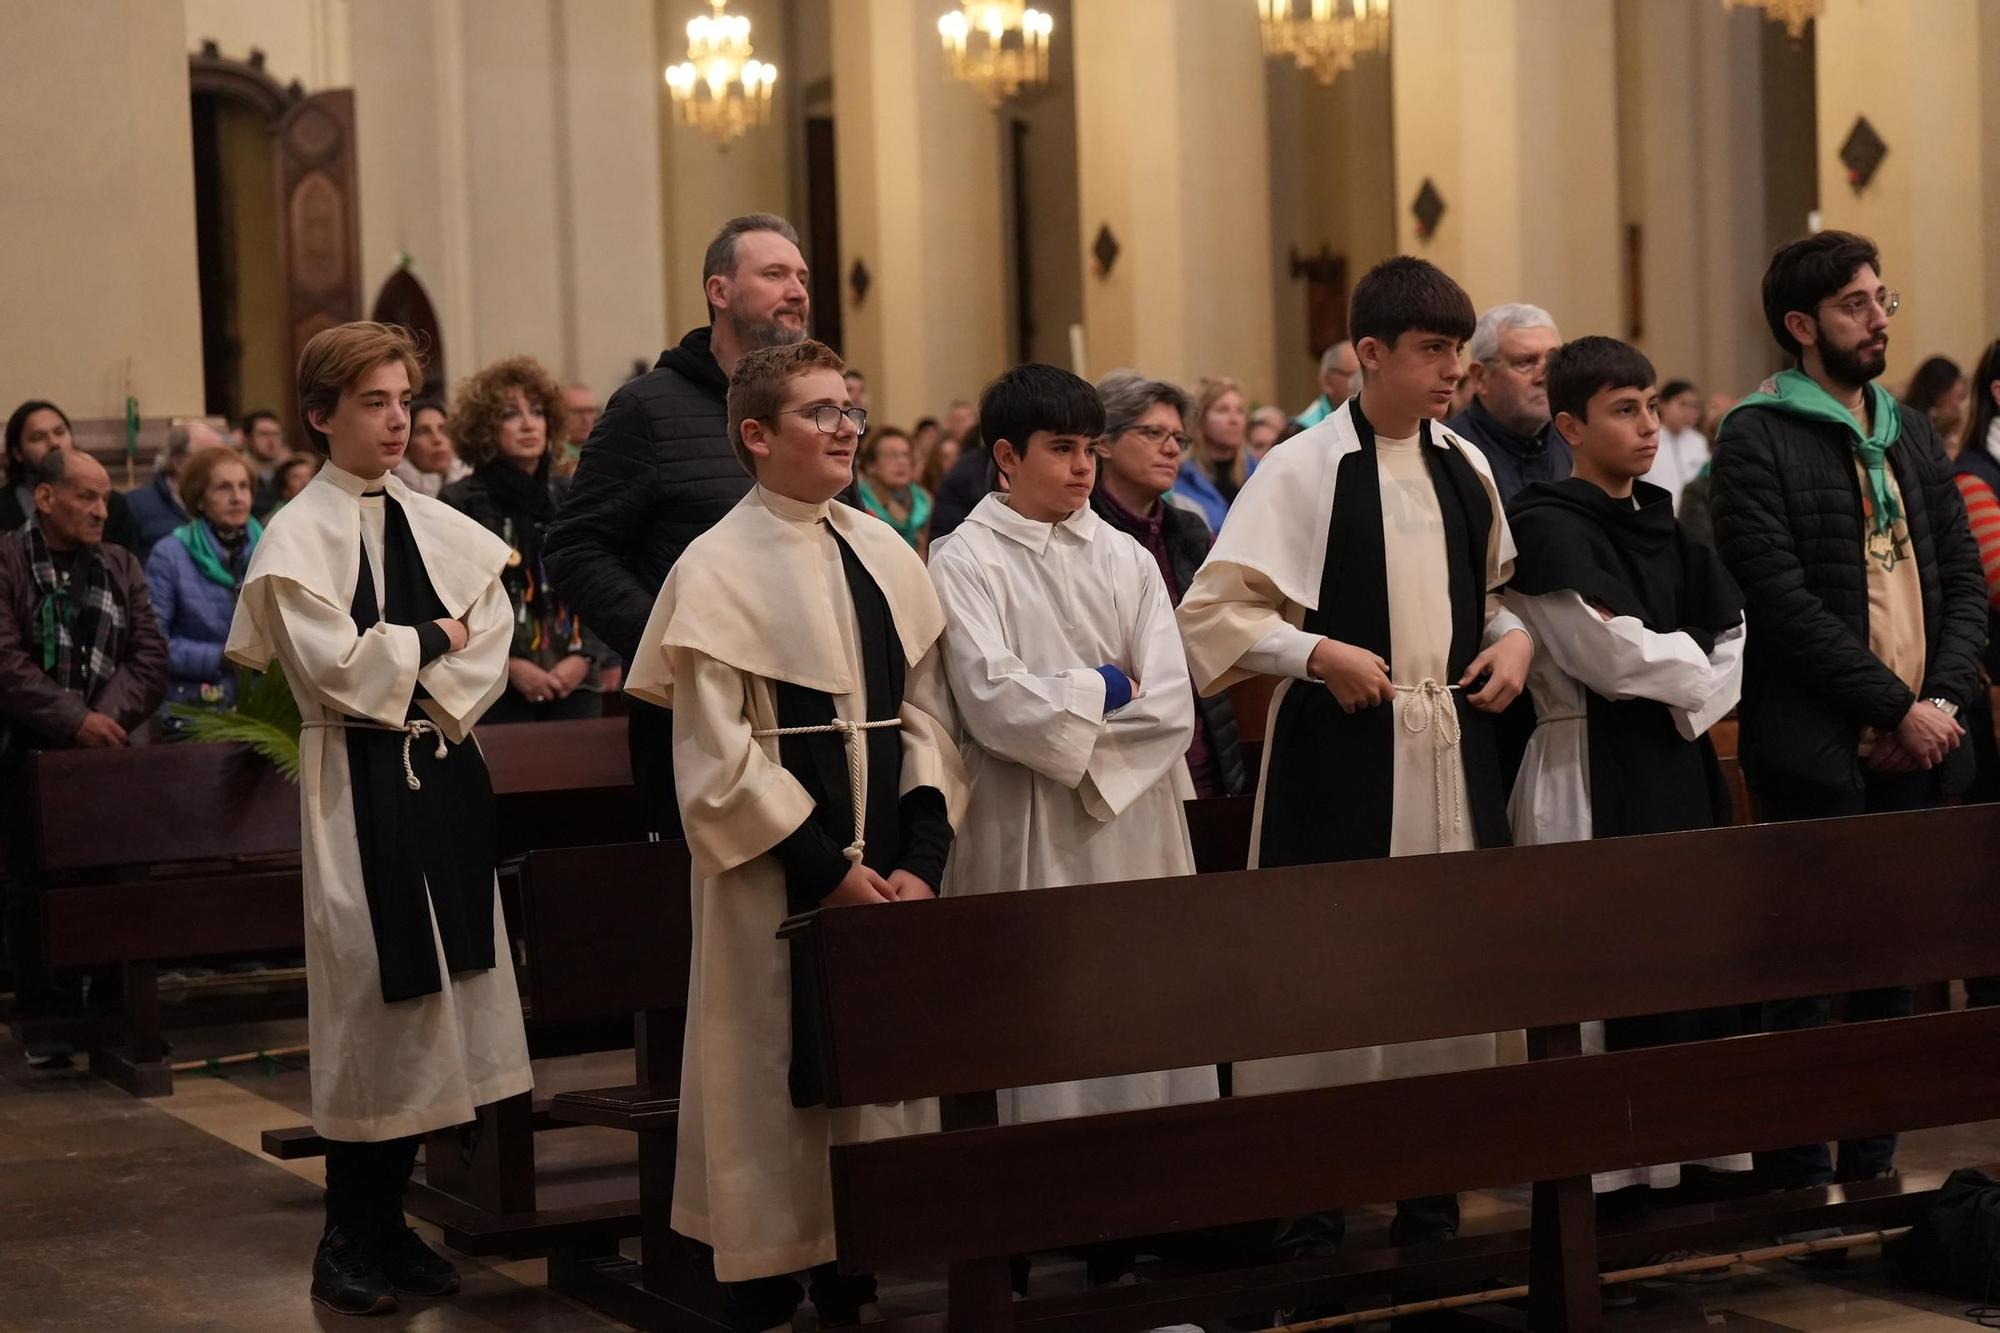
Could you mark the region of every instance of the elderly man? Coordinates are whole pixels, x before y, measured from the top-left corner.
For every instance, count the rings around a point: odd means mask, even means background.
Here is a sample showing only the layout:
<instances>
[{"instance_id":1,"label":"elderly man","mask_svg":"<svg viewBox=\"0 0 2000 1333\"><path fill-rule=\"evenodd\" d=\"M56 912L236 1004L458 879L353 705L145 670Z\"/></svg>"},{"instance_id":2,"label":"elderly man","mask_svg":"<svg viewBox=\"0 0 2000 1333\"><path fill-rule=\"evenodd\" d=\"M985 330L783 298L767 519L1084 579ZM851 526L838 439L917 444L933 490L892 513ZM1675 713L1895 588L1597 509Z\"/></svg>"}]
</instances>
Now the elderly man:
<instances>
[{"instance_id":1,"label":"elderly man","mask_svg":"<svg viewBox=\"0 0 2000 1333\"><path fill-rule=\"evenodd\" d=\"M708 246L703 281L711 321L662 354L654 369L614 392L584 447L570 494L544 545L545 568L571 608L630 664L665 577L688 545L732 510L753 485L727 438L727 394L730 376L742 356L760 348L797 344L805 338L810 314L808 273L793 226L773 214L752 214L727 221ZM653 833L678 838L681 824L674 792L671 711L635 698L630 703L628 739L642 816Z\"/></svg>"},{"instance_id":2,"label":"elderly man","mask_svg":"<svg viewBox=\"0 0 2000 1333\"><path fill-rule=\"evenodd\" d=\"M1571 474L1571 451L1552 425L1546 386L1546 359L1562 341L1550 313L1534 305L1511 303L1488 309L1480 318L1467 348L1468 378L1473 387L1473 399L1465 411L1450 420L1446 425L1478 446L1486 458L1504 503L1530 483L1562 481Z\"/></svg>"},{"instance_id":3,"label":"elderly man","mask_svg":"<svg viewBox=\"0 0 2000 1333\"><path fill-rule=\"evenodd\" d=\"M155 544L189 519L178 492L179 475L186 459L196 450L226 443L218 432L199 419L173 423L155 461L154 474L149 484L132 492L128 498L137 528L137 553L143 563Z\"/></svg>"},{"instance_id":4,"label":"elderly man","mask_svg":"<svg viewBox=\"0 0 2000 1333\"><path fill-rule=\"evenodd\" d=\"M1333 344L1322 353L1319 364L1320 396L1293 420L1303 428L1315 425L1351 396L1360 368L1351 340L1343 339Z\"/></svg>"},{"instance_id":5,"label":"elderly man","mask_svg":"<svg viewBox=\"0 0 2000 1333\"><path fill-rule=\"evenodd\" d=\"M38 902L29 853L29 806L25 796L26 757L31 750L121 746L151 716L165 695L168 649L155 621L144 570L129 550L103 542L112 482L101 463L72 449L49 449L35 465L35 522L0 540L0 788L12 798L0 804L11 869L4 900L6 935L17 984L16 1016L38 1017L75 1009L77 992L59 983L41 956ZM67 1046L37 1044L29 1049L31 1063L67 1065ZM93 1000L108 998L102 989L93 988Z\"/></svg>"},{"instance_id":6,"label":"elderly man","mask_svg":"<svg viewBox=\"0 0 2000 1333\"><path fill-rule=\"evenodd\" d=\"M561 456L557 461L557 470L566 475L574 473L584 442L591 437L601 413L601 405L595 390L586 384L572 382L563 388L564 409L567 426Z\"/></svg>"}]
</instances>

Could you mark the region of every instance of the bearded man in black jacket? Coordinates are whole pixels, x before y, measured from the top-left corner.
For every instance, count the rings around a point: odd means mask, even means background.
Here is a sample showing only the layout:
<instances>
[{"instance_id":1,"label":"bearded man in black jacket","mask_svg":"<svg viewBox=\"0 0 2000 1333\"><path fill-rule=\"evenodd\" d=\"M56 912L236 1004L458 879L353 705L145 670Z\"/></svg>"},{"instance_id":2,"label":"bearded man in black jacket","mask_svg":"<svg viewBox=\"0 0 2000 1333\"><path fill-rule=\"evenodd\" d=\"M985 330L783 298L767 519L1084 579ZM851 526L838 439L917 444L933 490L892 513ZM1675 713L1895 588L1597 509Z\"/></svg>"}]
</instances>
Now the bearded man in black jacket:
<instances>
[{"instance_id":1,"label":"bearded man in black jacket","mask_svg":"<svg viewBox=\"0 0 2000 1333\"><path fill-rule=\"evenodd\" d=\"M799 343L807 335L810 310L808 272L794 227L774 214L752 214L728 220L707 248L703 279L711 320L662 354L654 369L615 391L586 443L568 498L546 540L543 561L567 603L616 651L631 663L660 588L682 551L737 504L753 485L727 439L727 388L739 358L759 348ZM671 761L672 729L670 711L630 698L628 738L635 786L648 830L662 837L681 836Z\"/></svg>"}]
</instances>

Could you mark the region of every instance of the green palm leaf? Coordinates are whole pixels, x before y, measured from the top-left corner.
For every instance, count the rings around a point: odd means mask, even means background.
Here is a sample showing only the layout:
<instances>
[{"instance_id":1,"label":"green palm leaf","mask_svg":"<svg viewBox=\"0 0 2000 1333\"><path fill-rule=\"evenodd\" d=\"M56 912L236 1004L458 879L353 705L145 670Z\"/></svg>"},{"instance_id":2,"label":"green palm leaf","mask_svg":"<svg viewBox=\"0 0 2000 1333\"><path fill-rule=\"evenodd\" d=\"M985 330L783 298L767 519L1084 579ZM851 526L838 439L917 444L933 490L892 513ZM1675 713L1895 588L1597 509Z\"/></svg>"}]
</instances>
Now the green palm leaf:
<instances>
[{"instance_id":1,"label":"green palm leaf","mask_svg":"<svg viewBox=\"0 0 2000 1333\"><path fill-rule=\"evenodd\" d=\"M280 665L275 660L268 671L260 675L246 671L239 673L236 708L221 712L185 704L168 705L167 713L186 722L188 739L194 742L244 743L270 762L290 781L297 782L300 766L301 716Z\"/></svg>"}]
</instances>

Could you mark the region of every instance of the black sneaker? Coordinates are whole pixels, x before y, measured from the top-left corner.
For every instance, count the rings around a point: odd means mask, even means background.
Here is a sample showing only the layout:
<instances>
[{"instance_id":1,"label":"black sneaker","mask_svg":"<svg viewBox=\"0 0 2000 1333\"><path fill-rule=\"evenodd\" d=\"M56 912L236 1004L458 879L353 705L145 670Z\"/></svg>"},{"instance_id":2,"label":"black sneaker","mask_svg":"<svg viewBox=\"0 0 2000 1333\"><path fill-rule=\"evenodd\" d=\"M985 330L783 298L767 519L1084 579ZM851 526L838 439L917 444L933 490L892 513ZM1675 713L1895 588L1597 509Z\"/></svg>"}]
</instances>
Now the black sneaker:
<instances>
[{"instance_id":1,"label":"black sneaker","mask_svg":"<svg viewBox=\"0 0 2000 1333\"><path fill-rule=\"evenodd\" d=\"M325 1233L315 1257L310 1299L339 1314L362 1316L394 1312L397 1306L387 1273L373 1251L353 1235L336 1226Z\"/></svg>"},{"instance_id":2,"label":"black sneaker","mask_svg":"<svg viewBox=\"0 0 2000 1333\"><path fill-rule=\"evenodd\" d=\"M420 1297L437 1297L457 1292L461 1285L460 1275L452 1263L434 1251L409 1226L397 1225L385 1230L382 1246L382 1261L389 1283L397 1293Z\"/></svg>"}]
</instances>

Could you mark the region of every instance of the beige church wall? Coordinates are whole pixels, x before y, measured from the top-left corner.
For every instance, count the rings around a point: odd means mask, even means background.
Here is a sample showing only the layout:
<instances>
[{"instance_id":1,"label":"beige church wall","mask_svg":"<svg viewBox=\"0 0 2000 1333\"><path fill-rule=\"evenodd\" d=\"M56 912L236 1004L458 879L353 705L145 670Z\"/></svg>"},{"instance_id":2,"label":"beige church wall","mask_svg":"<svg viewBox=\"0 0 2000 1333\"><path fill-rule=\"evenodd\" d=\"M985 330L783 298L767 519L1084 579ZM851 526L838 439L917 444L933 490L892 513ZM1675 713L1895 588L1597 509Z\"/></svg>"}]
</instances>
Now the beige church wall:
<instances>
[{"instance_id":1,"label":"beige church wall","mask_svg":"<svg viewBox=\"0 0 2000 1333\"><path fill-rule=\"evenodd\" d=\"M1310 259L1324 251L1346 260L1348 289L1372 266L1396 253L1396 212L1398 208L1389 58L1386 52L1363 56L1327 88L1286 59L1267 64L1267 90L1276 330L1275 367L1277 404L1295 414L1318 396L1317 356L1311 345L1306 278L1290 273L1292 252Z\"/></svg>"},{"instance_id":2,"label":"beige church wall","mask_svg":"<svg viewBox=\"0 0 2000 1333\"><path fill-rule=\"evenodd\" d=\"M296 81L308 92L352 85L350 26L352 19L350 0L180 0L185 8L187 50L198 51L204 42L215 41L222 57L247 62L252 48L265 52L265 70L282 86Z\"/></svg>"},{"instance_id":3,"label":"beige church wall","mask_svg":"<svg viewBox=\"0 0 2000 1333\"><path fill-rule=\"evenodd\" d=\"M1506 301L1531 301L1552 311L1566 336L1624 329L1619 217L1615 81L1616 59L1611 0L1397 0L1392 60L1399 246L1438 264L1461 282L1481 309ZM1408 206L1428 176L1448 206L1435 235L1422 239Z\"/></svg>"},{"instance_id":4,"label":"beige church wall","mask_svg":"<svg viewBox=\"0 0 2000 1333\"><path fill-rule=\"evenodd\" d=\"M836 3L831 12L845 356L869 374L873 408L880 419L908 424L924 414L939 414L952 398L973 396L986 381L1012 363L1002 203L1001 125L972 88L949 79L936 31L937 6L925 0L874 0L866 6ZM858 303L846 278L858 258L870 272L869 291Z\"/></svg>"},{"instance_id":5,"label":"beige church wall","mask_svg":"<svg viewBox=\"0 0 2000 1333\"><path fill-rule=\"evenodd\" d=\"M9 317L0 321L0 365L12 399L48 397L77 419L123 417L128 363L131 389L147 418L199 414L204 407L185 23L181 5L154 0L103 0L91 5L0 0L0 144L0 236L7 238L0 283Z\"/></svg>"},{"instance_id":6,"label":"beige church wall","mask_svg":"<svg viewBox=\"0 0 2000 1333\"><path fill-rule=\"evenodd\" d=\"M1268 114L1264 66L1254 9L1187 0L1093 0L1076 10L1081 240L1086 248L1107 223L1122 247L1110 274L1085 273L1084 310L1091 375L1122 365L1188 384L1203 374L1233 375L1253 401L1267 401L1274 394L1274 299Z\"/></svg>"},{"instance_id":7,"label":"beige church wall","mask_svg":"<svg viewBox=\"0 0 2000 1333\"><path fill-rule=\"evenodd\" d=\"M1899 387L1924 357L1941 353L1963 363L1996 332L1985 308L1999 218L1986 213L1985 151L1968 140L1994 93L1991 67L1982 67L1983 27L1999 21L1976 0L1911 0L1896 6L1830 0L1815 33L1822 225L1870 235L1881 250L1884 280L1902 293L1903 307L1891 327L1887 383ZM1837 152L1858 115L1865 115L1889 147L1876 176L1859 192L1851 186Z\"/></svg>"},{"instance_id":8,"label":"beige church wall","mask_svg":"<svg viewBox=\"0 0 2000 1333\"><path fill-rule=\"evenodd\" d=\"M751 19L755 56L779 66L769 126L749 131L723 149L701 129L680 125L663 81L663 69L687 59L687 20L708 11L702 0L657 0L655 11L656 48L651 75L655 89L658 201L653 210L664 226L665 246L663 271L666 342L675 342L689 329L709 322L701 275L707 246L722 223L734 215L767 211L786 216L803 231L803 218L793 215L794 140L788 132L799 87L797 73L788 57L789 6L781 0L733 0L730 13Z\"/></svg>"}]
</instances>

